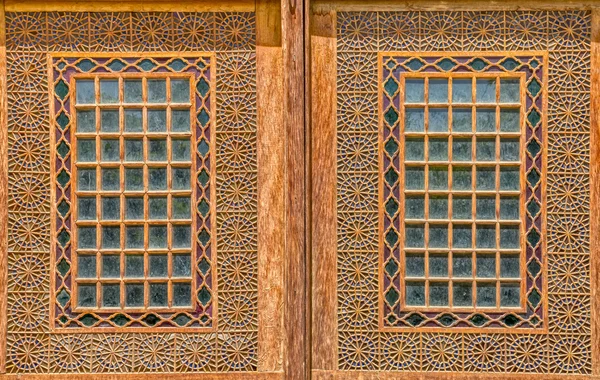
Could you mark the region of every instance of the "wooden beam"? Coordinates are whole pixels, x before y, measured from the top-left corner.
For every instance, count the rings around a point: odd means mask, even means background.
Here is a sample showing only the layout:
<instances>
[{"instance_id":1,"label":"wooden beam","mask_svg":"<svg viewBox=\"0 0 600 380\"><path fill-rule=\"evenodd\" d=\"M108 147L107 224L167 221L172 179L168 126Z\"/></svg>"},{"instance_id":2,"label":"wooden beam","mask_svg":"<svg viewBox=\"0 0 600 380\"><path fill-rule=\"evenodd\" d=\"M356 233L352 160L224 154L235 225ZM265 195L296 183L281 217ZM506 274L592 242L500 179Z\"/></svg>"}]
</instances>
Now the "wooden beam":
<instances>
[{"instance_id":1,"label":"wooden beam","mask_svg":"<svg viewBox=\"0 0 600 380\"><path fill-rule=\"evenodd\" d=\"M255 10L255 0L230 0L208 1L186 0L171 1L153 0L101 0L93 1L71 0L6 0L6 12L71 11L76 12L91 11L124 12L128 11L145 12L151 11L156 12L186 11L187 12L251 12Z\"/></svg>"},{"instance_id":2,"label":"wooden beam","mask_svg":"<svg viewBox=\"0 0 600 380\"><path fill-rule=\"evenodd\" d=\"M0 113L0 373L5 373L6 369L7 322L7 296L8 268L7 264L8 258L8 180L8 148L7 115L7 69L6 46L6 26L5 21L4 0L0 0Z\"/></svg>"}]
</instances>

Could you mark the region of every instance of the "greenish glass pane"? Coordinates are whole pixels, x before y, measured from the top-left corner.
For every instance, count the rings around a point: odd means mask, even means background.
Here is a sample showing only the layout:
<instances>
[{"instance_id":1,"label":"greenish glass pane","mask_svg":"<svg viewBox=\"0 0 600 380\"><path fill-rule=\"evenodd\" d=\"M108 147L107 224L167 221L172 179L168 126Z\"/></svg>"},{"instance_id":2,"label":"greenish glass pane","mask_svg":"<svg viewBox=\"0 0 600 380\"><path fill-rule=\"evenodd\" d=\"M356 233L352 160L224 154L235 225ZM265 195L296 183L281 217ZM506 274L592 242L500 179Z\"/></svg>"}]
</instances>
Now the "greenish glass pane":
<instances>
[{"instance_id":1,"label":"greenish glass pane","mask_svg":"<svg viewBox=\"0 0 600 380\"><path fill-rule=\"evenodd\" d=\"M535 169L537 168L532 168L527 175L527 181L529 185L533 187L537 186L537 185L541 178L540 173Z\"/></svg>"},{"instance_id":2,"label":"greenish glass pane","mask_svg":"<svg viewBox=\"0 0 600 380\"><path fill-rule=\"evenodd\" d=\"M429 161L448 161L448 140L443 138L439 139L435 138L429 138Z\"/></svg>"},{"instance_id":3,"label":"greenish glass pane","mask_svg":"<svg viewBox=\"0 0 600 380\"><path fill-rule=\"evenodd\" d=\"M495 190L495 183L496 173L494 167L477 167L476 174L476 190Z\"/></svg>"},{"instance_id":4,"label":"greenish glass pane","mask_svg":"<svg viewBox=\"0 0 600 380\"><path fill-rule=\"evenodd\" d=\"M478 254L476 258L477 276L479 278L494 278L496 271L496 258L494 254Z\"/></svg>"},{"instance_id":5,"label":"greenish glass pane","mask_svg":"<svg viewBox=\"0 0 600 380\"><path fill-rule=\"evenodd\" d=\"M520 234L519 227L515 225L500 225L500 249L518 249L520 246Z\"/></svg>"},{"instance_id":6,"label":"greenish glass pane","mask_svg":"<svg viewBox=\"0 0 600 380\"><path fill-rule=\"evenodd\" d=\"M172 188L175 190L187 190L191 188L190 181L191 174L189 168L172 168Z\"/></svg>"},{"instance_id":7,"label":"greenish glass pane","mask_svg":"<svg viewBox=\"0 0 600 380\"><path fill-rule=\"evenodd\" d=\"M541 119L541 115L534 109L528 113L527 116L527 120L531 125L535 127L540 121Z\"/></svg>"},{"instance_id":8,"label":"greenish glass pane","mask_svg":"<svg viewBox=\"0 0 600 380\"><path fill-rule=\"evenodd\" d=\"M496 248L496 230L495 225L476 225L476 248Z\"/></svg>"},{"instance_id":9,"label":"greenish glass pane","mask_svg":"<svg viewBox=\"0 0 600 380\"><path fill-rule=\"evenodd\" d=\"M120 255L102 255L102 278L120 278Z\"/></svg>"},{"instance_id":10,"label":"greenish glass pane","mask_svg":"<svg viewBox=\"0 0 600 380\"><path fill-rule=\"evenodd\" d=\"M149 248L154 249L167 249L167 227L163 225L159 225L157 226L153 225L149 227Z\"/></svg>"},{"instance_id":11,"label":"greenish glass pane","mask_svg":"<svg viewBox=\"0 0 600 380\"><path fill-rule=\"evenodd\" d=\"M447 132L449 123L448 118L448 108L444 107L442 108L429 108L429 112L428 131L431 132Z\"/></svg>"},{"instance_id":12,"label":"greenish glass pane","mask_svg":"<svg viewBox=\"0 0 600 380\"><path fill-rule=\"evenodd\" d=\"M154 191L163 190L167 189L167 168L148 168L149 190L156 190Z\"/></svg>"},{"instance_id":13,"label":"greenish glass pane","mask_svg":"<svg viewBox=\"0 0 600 380\"><path fill-rule=\"evenodd\" d=\"M97 303L96 286L95 284L80 284L78 287L78 296L77 301L79 307L96 307Z\"/></svg>"},{"instance_id":14,"label":"greenish glass pane","mask_svg":"<svg viewBox=\"0 0 600 380\"><path fill-rule=\"evenodd\" d=\"M478 78L476 81L476 99L477 103L496 103L496 78Z\"/></svg>"},{"instance_id":15,"label":"greenish glass pane","mask_svg":"<svg viewBox=\"0 0 600 380\"><path fill-rule=\"evenodd\" d=\"M124 111L125 115L125 132L143 132L143 113L141 109L127 109Z\"/></svg>"},{"instance_id":16,"label":"greenish glass pane","mask_svg":"<svg viewBox=\"0 0 600 380\"><path fill-rule=\"evenodd\" d=\"M496 132L496 110L492 108L477 108L476 113L476 132Z\"/></svg>"},{"instance_id":17,"label":"greenish glass pane","mask_svg":"<svg viewBox=\"0 0 600 380\"><path fill-rule=\"evenodd\" d=\"M150 219L167 219L167 197L149 197L149 215Z\"/></svg>"},{"instance_id":18,"label":"greenish glass pane","mask_svg":"<svg viewBox=\"0 0 600 380\"><path fill-rule=\"evenodd\" d=\"M496 218L495 211L496 201L495 197L491 196L477 196L476 201L476 219L491 220Z\"/></svg>"},{"instance_id":19,"label":"greenish glass pane","mask_svg":"<svg viewBox=\"0 0 600 380\"><path fill-rule=\"evenodd\" d=\"M125 276L128 278L138 278L144 276L144 255L125 255Z\"/></svg>"},{"instance_id":20,"label":"greenish glass pane","mask_svg":"<svg viewBox=\"0 0 600 380\"><path fill-rule=\"evenodd\" d=\"M127 103L141 103L143 102L142 80L138 79L125 79L124 82L124 101Z\"/></svg>"},{"instance_id":21,"label":"greenish glass pane","mask_svg":"<svg viewBox=\"0 0 600 380\"><path fill-rule=\"evenodd\" d=\"M452 128L453 132L472 132L472 108L453 108L452 113L453 118L452 121Z\"/></svg>"},{"instance_id":22,"label":"greenish glass pane","mask_svg":"<svg viewBox=\"0 0 600 380\"><path fill-rule=\"evenodd\" d=\"M125 215L127 220L140 220L144 219L144 201L142 197L127 197L125 200Z\"/></svg>"},{"instance_id":23,"label":"greenish glass pane","mask_svg":"<svg viewBox=\"0 0 600 380\"><path fill-rule=\"evenodd\" d=\"M79 197L78 200L78 220L94 220L97 218L96 205L96 197Z\"/></svg>"},{"instance_id":24,"label":"greenish glass pane","mask_svg":"<svg viewBox=\"0 0 600 380\"><path fill-rule=\"evenodd\" d=\"M83 249L96 249L96 227L80 227L77 229L78 237L78 248Z\"/></svg>"},{"instance_id":25,"label":"greenish glass pane","mask_svg":"<svg viewBox=\"0 0 600 380\"><path fill-rule=\"evenodd\" d=\"M173 257L173 277L191 277L191 258L190 254L175 254L171 257Z\"/></svg>"},{"instance_id":26,"label":"greenish glass pane","mask_svg":"<svg viewBox=\"0 0 600 380\"><path fill-rule=\"evenodd\" d=\"M419 225L405 224L405 246L408 248L424 248L424 235L425 237L424 225Z\"/></svg>"},{"instance_id":27,"label":"greenish glass pane","mask_svg":"<svg viewBox=\"0 0 600 380\"><path fill-rule=\"evenodd\" d=\"M430 253L429 258L429 275L432 277L448 277L448 254L438 254Z\"/></svg>"},{"instance_id":28,"label":"greenish glass pane","mask_svg":"<svg viewBox=\"0 0 600 380\"><path fill-rule=\"evenodd\" d=\"M448 248L448 225L430 225L429 230L429 247L434 248Z\"/></svg>"},{"instance_id":29,"label":"greenish glass pane","mask_svg":"<svg viewBox=\"0 0 600 380\"><path fill-rule=\"evenodd\" d=\"M389 97L393 97L399 87L398 83L392 78L391 78L386 81L384 85L384 89L388 95Z\"/></svg>"},{"instance_id":30,"label":"greenish glass pane","mask_svg":"<svg viewBox=\"0 0 600 380\"><path fill-rule=\"evenodd\" d=\"M425 306L425 284L422 282L415 282L411 281L406 283L406 304L409 306Z\"/></svg>"},{"instance_id":31,"label":"greenish glass pane","mask_svg":"<svg viewBox=\"0 0 600 380\"><path fill-rule=\"evenodd\" d=\"M520 199L517 197L501 197L500 202L500 220L518 220L520 216Z\"/></svg>"},{"instance_id":32,"label":"greenish glass pane","mask_svg":"<svg viewBox=\"0 0 600 380\"><path fill-rule=\"evenodd\" d=\"M143 162L143 140L139 139L140 140L126 139L125 142L125 161L130 162Z\"/></svg>"},{"instance_id":33,"label":"greenish glass pane","mask_svg":"<svg viewBox=\"0 0 600 380\"><path fill-rule=\"evenodd\" d=\"M468 278L472 277L473 273L472 264L472 258L471 254L457 254L455 253L452 260L453 276L459 278Z\"/></svg>"},{"instance_id":34,"label":"greenish glass pane","mask_svg":"<svg viewBox=\"0 0 600 380\"><path fill-rule=\"evenodd\" d=\"M143 168L125 168L125 191L143 191Z\"/></svg>"},{"instance_id":35,"label":"greenish glass pane","mask_svg":"<svg viewBox=\"0 0 600 380\"><path fill-rule=\"evenodd\" d=\"M394 138L391 138L385 143L384 148L386 152L387 152L390 157L394 156L398 150L398 144ZM201 143L205 141L203 139L203 141Z\"/></svg>"},{"instance_id":36,"label":"greenish glass pane","mask_svg":"<svg viewBox=\"0 0 600 380\"><path fill-rule=\"evenodd\" d=\"M405 81L405 103L420 103L424 102L424 79L415 78L411 79L407 78Z\"/></svg>"},{"instance_id":37,"label":"greenish glass pane","mask_svg":"<svg viewBox=\"0 0 600 380\"><path fill-rule=\"evenodd\" d=\"M453 248L472 248L472 229L471 225L458 225L454 224L453 227Z\"/></svg>"},{"instance_id":38,"label":"greenish glass pane","mask_svg":"<svg viewBox=\"0 0 600 380\"><path fill-rule=\"evenodd\" d=\"M166 132L167 128L166 127L166 110L161 110L152 109L147 111L148 115L148 132Z\"/></svg>"},{"instance_id":39,"label":"greenish glass pane","mask_svg":"<svg viewBox=\"0 0 600 380\"><path fill-rule=\"evenodd\" d=\"M115 249L120 248L120 227L114 227L102 226L102 249Z\"/></svg>"},{"instance_id":40,"label":"greenish glass pane","mask_svg":"<svg viewBox=\"0 0 600 380\"><path fill-rule=\"evenodd\" d=\"M472 79L453 79L452 90L452 103L472 103Z\"/></svg>"},{"instance_id":41,"label":"greenish glass pane","mask_svg":"<svg viewBox=\"0 0 600 380\"><path fill-rule=\"evenodd\" d=\"M97 260L95 255L83 255L79 254L78 257L78 261L77 274L78 278L97 278Z\"/></svg>"},{"instance_id":42,"label":"greenish glass pane","mask_svg":"<svg viewBox=\"0 0 600 380\"><path fill-rule=\"evenodd\" d=\"M126 226L126 238L125 244L127 249L144 249L144 226Z\"/></svg>"},{"instance_id":43,"label":"greenish glass pane","mask_svg":"<svg viewBox=\"0 0 600 380\"><path fill-rule=\"evenodd\" d=\"M172 197L172 219L191 219L191 203L189 197Z\"/></svg>"},{"instance_id":44,"label":"greenish glass pane","mask_svg":"<svg viewBox=\"0 0 600 380\"><path fill-rule=\"evenodd\" d=\"M463 191L472 189L472 167L458 167L454 166L452 169L453 182L452 183L453 190Z\"/></svg>"},{"instance_id":45,"label":"greenish glass pane","mask_svg":"<svg viewBox=\"0 0 600 380\"><path fill-rule=\"evenodd\" d=\"M520 103L520 79L516 79L500 78L500 103Z\"/></svg>"},{"instance_id":46,"label":"greenish glass pane","mask_svg":"<svg viewBox=\"0 0 600 380\"><path fill-rule=\"evenodd\" d=\"M190 143L189 139L172 139L172 160L180 162L187 162L191 161Z\"/></svg>"},{"instance_id":47,"label":"greenish glass pane","mask_svg":"<svg viewBox=\"0 0 600 380\"><path fill-rule=\"evenodd\" d=\"M513 284L501 283L500 288L500 307L520 307L520 284Z\"/></svg>"},{"instance_id":48,"label":"greenish glass pane","mask_svg":"<svg viewBox=\"0 0 600 380\"><path fill-rule=\"evenodd\" d=\"M148 256L149 264L149 277L167 277L168 273L168 258L166 254L157 255L153 254Z\"/></svg>"},{"instance_id":49,"label":"greenish glass pane","mask_svg":"<svg viewBox=\"0 0 600 380\"><path fill-rule=\"evenodd\" d=\"M172 228L173 248L191 248L191 227L188 225L174 225Z\"/></svg>"},{"instance_id":50,"label":"greenish glass pane","mask_svg":"<svg viewBox=\"0 0 600 380\"><path fill-rule=\"evenodd\" d=\"M520 278L520 255L515 255L503 254L500 258L500 276L503 278Z\"/></svg>"},{"instance_id":51,"label":"greenish glass pane","mask_svg":"<svg viewBox=\"0 0 600 380\"><path fill-rule=\"evenodd\" d=\"M76 80L76 98L77 104L95 104L95 87L94 80Z\"/></svg>"},{"instance_id":52,"label":"greenish glass pane","mask_svg":"<svg viewBox=\"0 0 600 380\"><path fill-rule=\"evenodd\" d=\"M102 132L119 132L119 110L101 110L101 128L100 128Z\"/></svg>"},{"instance_id":53,"label":"greenish glass pane","mask_svg":"<svg viewBox=\"0 0 600 380\"><path fill-rule=\"evenodd\" d=\"M454 138L452 144L453 149L452 152L452 161L472 161L472 138Z\"/></svg>"},{"instance_id":54,"label":"greenish glass pane","mask_svg":"<svg viewBox=\"0 0 600 380\"><path fill-rule=\"evenodd\" d=\"M444 283L435 282L429 283L429 300L430 306L448 306L449 301L448 292L448 283L442 282Z\"/></svg>"},{"instance_id":55,"label":"greenish glass pane","mask_svg":"<svg viewBox=\"0 0 600 380\"><path fill-rule=\"evenodd\" d=\"M520 123L520 109L508 108L502 108L500 112L500 130L503 132L518 132L521 130Z\"/></svg>"},{"instance_id":56,"label":"greenish glass pane","mask_svg":"<svg viewBox=\"0 0 600 380\"><path fill-rule=\"evenodd\" d=\"M190 87L189 80L183 79L171 79L171 101L175 103L190 103Z\"/></svg>"},{"instance_id":57,"label":"greenish glass pane","mask_svg":"<svg viewBox=\"0 0 600 380\"><path fill-rule=\"evenodd\" d=\"M102 171L102 189L108 191L115 191L120 189L120 173L118 168L103 168Z\"/></svg>"},{"instance_id":58,"label":"greenish glass pane","mask_svg":"<svg viewBox=\"0 0 600 380\"><path fill-rule=\"evenodd\" d=\"M448 79L435 79L431 78L433 79L429 79L429 103L448 103Z\"/></svg>"},{"instance_id":59,"label":"greenish glass pane","mask_svg":"<svg viewBox=\"0 0 600 380\"><path fill-rule=\"evenodd\" d=\"M190 110L188 109L172 109L171 132L191 132Z\"/></svg>"},{"instance_id":60,"label":"greenish glass pane","mask_svg":"<svg viewBox=\"0 0 600 380\"><path fill-rule=\"evenodd\" d=\"M102 287L102 307L120 307L120 285L116 284L104 284Z\"/></svg>"},{"instance_id":61,"label":"greenish glass pane","mask_svg":"<svg viewBox=\"0 0 600 380\"><path fill-rule=\"evenodd\" d=\"M147 82L147 94L149 103L166 103L166 80L162 79L148 79Z\"/></svg>"},{"instance_id":62,"label":"greenish glass pane","mask_svg":"<svg viewBox=\"0 0 600 380\"><path fill-rule=\"evenodd\" d=\"M494 138L480 138L478 137L476 141L476 159L479 161L495 161L496 153L496 143Z\"/></svg>"},{"instance_id":63,"label":"greenish glass pane","mask_svg":"<svg viewBox=\"0 0 600 380\"><path fill-rule=\"evenodd\" d=\"M407 253L405 257L406 273L406 277L420 277L424 276L425 271L424 270L424 256L421 254L417 254Z\"/></svg>"},{"instance_id":64,"label":"greenish glass pane","mask_svg":"<svg viewBox=\"0 0 600 380\"><path fill-rule=\"evenodd\" d=\"M520 140L517 138L501 138L500 143L500 157L501 161L511 161L516 162L520 161Z\"/></svg>"},{"instance_id":65,"label":"greenish glass pane","mask_svg":"<svg viewBox=\"0 0 600 380\"><path fill-rule=\"evenodd\" d=\"M531 96L535 98L540 92L542 88L540 82L534 76L527 86L527 90L531 95Z\"/></svg>"},{"instance_id":66,"label":"greenish glass pane","mask_svg":"<svg viewBox=\"0 0 600 380\"><path fill-rule=\"evenodd\" d=\"M110 79L100 79L100 102L104 104L113 104L119 102L119 91L118 80Z\"/></svg>"},{"instance_id":67,"label":"greenish glass pane","mask_svg":"<svg viewBox=\"0 0 600 380\"><path fill-rule=\"evenodd\" d=\"M420 219L424 218L424 196L408 196L408 194L405 198L405 218L410 219Z\"/></svg>"},{"instance_id":68,"label":"greenish glass pane","mask_svg":"<svg viewBox=\"0 0 600 380\"><path fill-rule=\"evenodd\" d=\"M91 110L78 110L76 114L77 114L77 132L82 133L92 133L96 132L96 113L93 109Z\"/></svg>"},{"instance_id":69,"label":"greenish glass pane","mask_svg":"<svg viewBox=\"0 0 600 380\"><path fill-rule=\"evenodd\" d=\"M149 302L151 307L164 307L168 306L168 285L165 283L150 283L149 286Z\"/></svg>"},{"instance_id":70,"label":"greenish glass pane","mask_svg":"<svg viewBox=\"0 0 600 380\"><path fill-rule=\"evenodd\" d=\"M128 307L139 307L143 306L144 300L144 284L125 284L125 291L126 295L125 300L125 305Z\"/></svg>"},{"instance_id":71,"label":"greenish glass pane","mask_svg":"<svg viewBox=\"0 0 600 380\"><path fill-rule=\"evenodd\" d=\"M398 113L396 112L394 108L390 107L384 114L384 119L389 126L394 126L398 119ZM203 117L202 112L198 118L201 122L203 126L206 123L202 123L202 119L201 121L200 118L202 115ZM206 115L206 119L208 119L208 115Z\"/></svg>"},{"instance_id":72,"label":"greenish glass pane","mask_svg":"<svg viewBox=\"0 0 600 380\"><path fill-rule=\"evenodd\" d=\"M424 110L421 108L405 108L405 132L424 132Z\"/></svg>"},{"instance_id":73,"label":"greenish glass pane","mask_svg":"<svg viewBox=\"0 0 600 380\"><path fill-rule=\"evenodd\" d=\"M160 140L148 140L148 157L149 161L167 161L167 142L165 138Z\"/></svg>"},{"instance_id":74,"label":"greenish glass pane","mask_svg":"<svg viewBox=\"0 0 600 380\"><path fill-rule=\"evenodd\" d=\"M500 190L511 190L516 191L520 190L520 168L516 167L500 167Z\"/></svg>"},{"instance_id":75,"label":"greenish glass pane","mask_svg":"<svg viewBox=\"0 0 600 380\"><path fill-rule=\"evenodd\" d=\"M405 186L407 190L420 190L424 189L424 168L420 167L405 167Z\"/></svg>"},{"instance_id":76,"label":"greenish glass pane","mask_svg":"<svg viewBox=\"0 0 600 380\"><path fill-rule=\"evenodd\" d=\"M477 306L484 307L496 307L496 285L488 283L477 283Z\"/></svg>"},{"instance_id":77,"label":"greenish glass pane","mask_svg":"<svg viewBox=\"0 0 600 380\"><path fill-rule=\"evenodd\" d=\"M102 149L101 153L102 161L109 162L114 162L120 160L120 144L118 139L101 139L101 149Z\"/></svg>"},{"instance_id":78,"label":"greenish glass pane","mask_svg":"<svg viewBox=\"0 0 600 380\"><path fill-rule=\"evenodd\" d=\"M429 190L448 190L448 167L429 167Z\"/></svg>"},{"instance_id":79,"label":"greenish glass pane","mask_svg":"<svg viewBox=\"0 0 600 380\"><path fill-rule=\"evenodd\" d=\"M189 306L191 303L191 283L173 283L173 306Z\"/></svg>"},{"instance_id":80,"label":"greenish glass pane","mask_svg":"<svg viewBox=\"0 0 600 380\"><path fill-rule=\"evenodd\" d=\"M77 142L77 158L78 162L92 162L96 161L96 139L79 139Z\"/></svg>"},{"instance_id":81,"label":"greenish glass pane","mask_svg":"<svg viewBox=\"0 0 600 380\"><path fill-rule=\"evenodd\" d=\"M420 138L405 138L405 160L410 161L424 161L424 139Z\"/></svg>"},{"instance_id":82,"label":"greenish glass pane","mask_svg":"<svg viewBox=\"0 0 600 380\"><path fill-rule=\"evenodd\" d=\"M429 199L429 219L448 219L448 201L447 196L435 196L431 195Z\"/></svg>"},{"instance_id":83,"label":"greenish glass pane","mask_svg":"<svg viewBox=\"0 0 600 380\"><path fill-rule=\"evenodd\" d=\"M472 306L472 283L461 283L453 282L453 305L459 307L465 307Z\"/></svg>"},{"instance_id":84,"label":"greenish glass pane","mask_svg":"<svg viewBox=\"0 0 600 380\"><path fill-rule=\"evenodd\" d=\"M102 220L120 220L120 197L102 197Z\"/></svg>"}]
</instances>

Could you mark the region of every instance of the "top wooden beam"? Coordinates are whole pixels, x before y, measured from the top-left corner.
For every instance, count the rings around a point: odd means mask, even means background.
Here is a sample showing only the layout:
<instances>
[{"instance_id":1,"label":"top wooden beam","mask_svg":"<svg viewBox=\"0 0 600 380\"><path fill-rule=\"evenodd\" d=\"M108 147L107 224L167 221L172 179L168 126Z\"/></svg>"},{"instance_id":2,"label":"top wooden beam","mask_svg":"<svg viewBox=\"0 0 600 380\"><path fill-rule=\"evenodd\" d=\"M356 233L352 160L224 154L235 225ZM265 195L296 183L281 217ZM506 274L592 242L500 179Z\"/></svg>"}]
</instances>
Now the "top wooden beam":
<instances>
[{"instance_id":1,"label":"top wooden beam","mask_svg":"<svg viewBox=\"0 0 600 380\"><path fill-rule=\"evenodd\" d=\"M164 12L171 12L175 11L188 12L230 12L234 11L241 12L255 11L255 0L228 0L208 1L188 0L168 1L152 0L138 1L126 0L100 0L92 1L70 0L5 0L5 12L12 12L61 11L94 11L101 12L105 11L118 12L134 11L139 12L151 11Z\"/></svg>"}]
</instances>

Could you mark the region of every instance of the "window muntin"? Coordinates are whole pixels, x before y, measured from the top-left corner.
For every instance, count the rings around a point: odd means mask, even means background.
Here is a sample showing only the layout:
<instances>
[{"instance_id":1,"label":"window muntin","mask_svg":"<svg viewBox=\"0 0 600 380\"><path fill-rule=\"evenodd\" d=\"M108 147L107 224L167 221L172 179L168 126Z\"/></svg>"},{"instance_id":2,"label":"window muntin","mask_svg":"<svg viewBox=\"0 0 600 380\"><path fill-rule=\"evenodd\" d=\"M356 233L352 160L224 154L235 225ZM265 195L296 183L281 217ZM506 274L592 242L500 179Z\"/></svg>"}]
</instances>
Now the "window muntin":
<instances>
[{"instance_id":1,"label":"window muntin","mask_svg":"<svg viewBox=\"0 0 600 380\"><path fill-rule=\"evenodd\" d=\"M73 173L76 183L74 195L75 239L77 258L74 262L75 278L73 297L76 310L113 308L134 311L179 308L191 308L193 304L192 248L195 225L192 215L192 206L195 200L192 170L195 157L193 153L194 129L190 126L193 115L192 76L188 74L168 75L121 74L117 75L74 76L76 121L73 139L75 163Z\"/></svg>"}]
</instances>

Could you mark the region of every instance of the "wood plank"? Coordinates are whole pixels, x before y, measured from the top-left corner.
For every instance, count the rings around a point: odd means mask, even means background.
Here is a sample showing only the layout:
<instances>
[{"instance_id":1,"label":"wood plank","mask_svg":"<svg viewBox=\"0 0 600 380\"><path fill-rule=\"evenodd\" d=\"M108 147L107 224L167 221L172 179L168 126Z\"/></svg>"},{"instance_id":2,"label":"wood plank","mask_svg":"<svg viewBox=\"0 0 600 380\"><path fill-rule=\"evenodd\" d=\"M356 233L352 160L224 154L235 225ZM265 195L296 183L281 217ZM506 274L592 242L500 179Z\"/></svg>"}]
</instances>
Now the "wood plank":
<instances>
[{"instance_id":1,"label":"wood plank","mask_svg":"<svg viewBox=\"0 0 600 380\"><path fill-rule=\"evenodd\" d=\"M208 380L279 380L287 378L280 372L266 372L262 373L250 372L233 372L231 373L193 373L168 374L154 373L106 374L26 374L11 375L9 374L0 375L0 380L63 380L67 378L70 380L166 380L193 380L197 379Z\"/></svg>"},{"instance_id":2,"label":"wood plank","mask_svg":"<svg viewBox=\"0 0 600 380\"><path fill-rule=\"evenodd\" d=\"M323 371L315 370L312 372L314 380L496 380L494 379L505 380L511 379L518 380L529 380L535 376L531 374L501 373L462 373L458 372L438 373L427 373L380 371L371 372L353 371ZM557 375L545 374L540 376L545 380L599 380L600 376L586 375Z\"/></svg>"},{"instance_id":3,"label":"wood plank","mask_svg":"<svg viewBox=\"0 0 600 380\"><path fill-rule=\"evenodd\" d=\"M145 12L149 11L160 12L182 11L191 12L251 12L255 10L255 0L223 0L211 2L207 1L186 0L172 1L150 0L143 1L129 0L101 0L92 2L88 1L76 0L6 0L6 12L66 11L100 11L121 12L128 11Z\"/></svg>"},{"instance_id":4,"label":"wood plank","mask_svg":"<svg viewBox=\"0 0 600 380\"><path fill-rule=\"evenodd\" d=\"M1 0L0 7L0 373L4 373L6 368L7 322L7 291L8 281L7 250L8 246L7 242L8 236L8 143L7 120L7 71L6 48L6 27L5 23L4 0Z\"/></svg>"},{"instance_id":5,"label":"wood plank","mask_svg":"<svg viewBox=\"0 0 600 380\"><path fill-rule=\"evenodd\" d=\"M258 371L273 371L282 369L283 353L282 337L283 325L283 270L285 251L285 199L284 186L285 164L285 140L282 99L283 95L283 75L281 37L281 18L279 0L257 0L257 142L258 180L258 306L259 320L258 331Z\"/></svg>"},{"instance_id":6,"label":"wood plank","mask_svg":"<svg viewBox=\"0 0 600 380\"><path fill-rule=\"evenodd\" d=\"M337 209L336 204L337 162L336 141L336 49L335 26L336 13L332 12L312 15L310 39L311 57L310 83L311 93L311 150L310 154L311 176L311 227L312 279L312 368L330 370L337 369L337 267L336 263L337 251Z\"/></svg>"}]
</instances>

